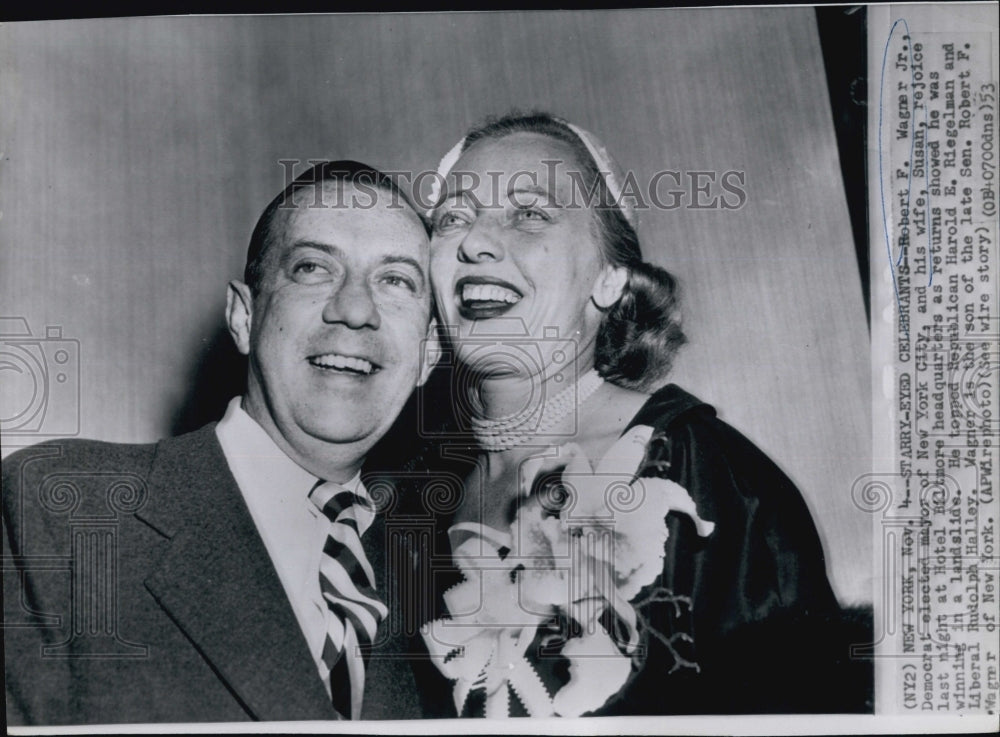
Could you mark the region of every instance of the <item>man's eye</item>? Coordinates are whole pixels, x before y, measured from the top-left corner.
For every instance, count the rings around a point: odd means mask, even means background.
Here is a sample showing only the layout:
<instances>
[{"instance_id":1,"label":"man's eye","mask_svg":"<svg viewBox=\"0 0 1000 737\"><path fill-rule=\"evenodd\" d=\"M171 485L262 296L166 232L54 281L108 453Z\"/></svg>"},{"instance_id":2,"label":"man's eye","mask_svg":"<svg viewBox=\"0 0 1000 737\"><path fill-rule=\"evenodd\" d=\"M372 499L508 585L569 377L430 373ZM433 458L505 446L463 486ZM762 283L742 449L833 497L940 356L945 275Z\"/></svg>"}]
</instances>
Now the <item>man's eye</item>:
<instances>
[{"instance_id":1,"label":"man's eye","mask_svg":"<svg viewBox=\"0 0 1000 737\"><path fill-rule=\"evenodd\" d=\"M415 282L408 277L396 274L390 274L383 277L382 282L391 287L406 289L411 292L416 292L417 290Z\"/></svg>"},{"instance_id":2,"label":"man's eye","mask_svg":"<svg viewBox=\"0 0 1000 737\"><path fill-rule=\"evenodd\" d=\"M316 261L310 260L304 260L294 264L291 271L292 278L299 281L310 282L325 278L329 274L329 270L322 264Z\"/></svg>"}]
</instances>

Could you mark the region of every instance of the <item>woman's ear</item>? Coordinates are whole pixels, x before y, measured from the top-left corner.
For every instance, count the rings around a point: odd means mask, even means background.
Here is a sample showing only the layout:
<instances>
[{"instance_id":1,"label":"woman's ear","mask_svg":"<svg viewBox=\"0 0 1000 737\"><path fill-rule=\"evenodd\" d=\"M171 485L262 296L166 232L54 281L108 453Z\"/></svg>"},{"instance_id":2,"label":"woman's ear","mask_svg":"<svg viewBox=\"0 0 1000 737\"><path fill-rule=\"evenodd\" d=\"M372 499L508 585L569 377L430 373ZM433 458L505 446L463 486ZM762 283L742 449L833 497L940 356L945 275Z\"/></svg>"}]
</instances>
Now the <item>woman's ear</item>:
<instances>
[{"instance_id":1,"label":"woman's ear","mask_svg":"<svg viewBox=\"0 0 1000 737\"><path fill-rule=\"evenodd\" d=\"M591 296L596 306L603 311L609 309L621 298L628 280L629 272L627 267L608 264L604 266L594 286Z\"/></svg>"},{"instance_id":2,"label":"woman's ear","mask_svg":"<svg viewBox=\"0 0 1000 737\"><path fill-rule=\"evenodd\" d=\"M250 349L250 339L253 305L253 299L250 288L244 282L233 280L228 284L227 295L226 318L229 331L240 353L248 356Z\"/></svg>"}]
</instances>

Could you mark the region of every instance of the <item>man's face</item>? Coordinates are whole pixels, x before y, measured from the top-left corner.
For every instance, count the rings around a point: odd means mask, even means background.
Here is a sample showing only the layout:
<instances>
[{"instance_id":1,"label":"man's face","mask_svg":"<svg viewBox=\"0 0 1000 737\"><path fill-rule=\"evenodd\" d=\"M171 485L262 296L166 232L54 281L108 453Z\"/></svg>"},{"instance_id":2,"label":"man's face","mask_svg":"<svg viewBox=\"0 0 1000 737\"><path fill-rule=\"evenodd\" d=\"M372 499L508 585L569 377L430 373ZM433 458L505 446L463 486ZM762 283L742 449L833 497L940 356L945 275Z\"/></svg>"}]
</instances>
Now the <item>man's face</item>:
<instances>
[{"instance_id":1,"label":"man's face","mask_svg":"<svg viewBox=\"0 0 1000 737\"><path fill-rule=\"evenodd\" d=\"M414 212L383 190L353 191L351 186L333 183L343 191L326 193L327 206L316 207L315 190L299 191L291 207L279 210L271 227L260 287L247 310L239 305L250 296L245 284L234 283L230 295L230 326L240 350L249 355L248 388L243 407L299 462L317 472L309 457L338 452L331 444L360 456L385 433L422 377L421 359L430 319L429 248L425 230Z\"/></svg>"}]
</instances>

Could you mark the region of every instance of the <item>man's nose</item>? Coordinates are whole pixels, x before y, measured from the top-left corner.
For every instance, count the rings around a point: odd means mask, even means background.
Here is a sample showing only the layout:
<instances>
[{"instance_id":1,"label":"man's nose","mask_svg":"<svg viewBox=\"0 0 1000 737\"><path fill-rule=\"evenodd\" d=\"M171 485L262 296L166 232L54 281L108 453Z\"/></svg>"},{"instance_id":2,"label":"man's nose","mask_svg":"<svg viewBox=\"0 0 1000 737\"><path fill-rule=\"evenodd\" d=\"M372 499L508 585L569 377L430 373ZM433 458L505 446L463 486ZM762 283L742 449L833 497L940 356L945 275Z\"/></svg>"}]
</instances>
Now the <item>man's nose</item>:
<instances>
[{"instance_id":1,"label":"man's nose","mask_svg":"<svg viewBox=\"0 0 1000 737\"><path fill-rule=\"evenodd\" d=\"M328 300L323 311L323 320L328 323L341 323L352 329L360 329L366 327L373 329L379 329L381 322L378 306L373 297L370 285L363 278L353 278L349 276L342 282L334 293Z\"/></svg>"},{"instance_id":2,"label":"man's nose","mask_svg":"<svg viewBox=\"0 0 1000 737\"><path fill-rule=\"evenodd\" d=\"M498 227L487 222L485 218L480 218L470 226L460 244L458 251L458 259L465 263L493 262L503 260L505 253L502 237Z\"/></svg>"}]
</instances>

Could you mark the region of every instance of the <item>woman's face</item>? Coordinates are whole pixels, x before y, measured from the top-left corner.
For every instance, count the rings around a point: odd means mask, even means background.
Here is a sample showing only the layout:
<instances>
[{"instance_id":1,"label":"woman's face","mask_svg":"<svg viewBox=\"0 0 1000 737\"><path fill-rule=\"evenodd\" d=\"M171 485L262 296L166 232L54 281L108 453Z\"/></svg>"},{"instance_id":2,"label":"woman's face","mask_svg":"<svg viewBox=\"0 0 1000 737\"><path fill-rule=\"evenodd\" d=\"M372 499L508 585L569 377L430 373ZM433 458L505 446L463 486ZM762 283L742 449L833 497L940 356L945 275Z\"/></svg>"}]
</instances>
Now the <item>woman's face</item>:
<instances>
[{"instance_id":1,"label":"woman's face","mask_svg":"<svg viewBox=\"0 0 1000 737\"><path fill-rule=\"evenodd\" d=\"M431 276L441 319L448 325L462 363L489 370L484 363L504 352L490 336L524 335L540 359L533 360L526 355L506 361L507 371L535 373L544 368L548 374L571 352L591 351L601 315L589 300L604 269L582 169L568 144L539 134L525 132L477 142L461 156L446 179L444 198L433 214Z\"/></svg>"}]
</instances>

